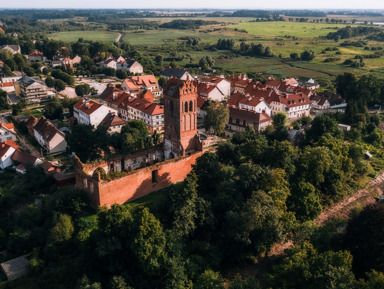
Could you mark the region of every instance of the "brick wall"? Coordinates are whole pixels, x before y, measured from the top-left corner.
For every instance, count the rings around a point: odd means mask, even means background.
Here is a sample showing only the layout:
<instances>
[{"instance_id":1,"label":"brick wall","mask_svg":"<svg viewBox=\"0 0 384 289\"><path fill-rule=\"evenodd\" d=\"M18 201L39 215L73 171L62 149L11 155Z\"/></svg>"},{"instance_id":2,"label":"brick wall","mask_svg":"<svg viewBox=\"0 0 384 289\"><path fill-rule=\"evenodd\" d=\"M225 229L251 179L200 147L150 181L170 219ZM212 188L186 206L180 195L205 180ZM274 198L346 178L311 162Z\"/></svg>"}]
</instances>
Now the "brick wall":
<instances>
[{"instance_id":1,"label":"brick wall","mask_svg":"<svg viewBox=\"0 0 384 289\"><path fill-rule=\"evenodd\" d=\"M105 206L109 207L115 203L122 204L126 202L131 201L144 196L150 193L166 187L173 183L183 181L187 175L192 169L192 165L196 163L196 159L204 153L200 152L180 159L170 160L137 170L126 176L110 181L105 181L99 180L97 176L92 177L84 173L80 161L75 161L76 171L76 187L84 189L88 192L93 206Z\"/></svg>"}]
</instances>

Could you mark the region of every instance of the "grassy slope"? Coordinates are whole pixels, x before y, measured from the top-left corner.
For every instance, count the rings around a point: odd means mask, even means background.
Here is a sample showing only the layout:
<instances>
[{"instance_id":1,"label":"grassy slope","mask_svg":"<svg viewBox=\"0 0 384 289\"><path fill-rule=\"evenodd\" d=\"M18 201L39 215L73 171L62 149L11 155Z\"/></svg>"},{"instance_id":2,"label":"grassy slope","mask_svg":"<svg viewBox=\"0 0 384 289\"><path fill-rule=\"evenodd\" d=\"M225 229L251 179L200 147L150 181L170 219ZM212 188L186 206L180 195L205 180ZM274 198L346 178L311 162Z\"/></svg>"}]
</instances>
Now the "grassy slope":
<instances>
[{"instance_id":1,"label":"grassy slope","mask_svg":"<svg viewBox=\"0 0 384 289\"><path fill-rule=\"evenodd\" d=\"M103 41L107 42L111 42L115 41L116 37L118 36L118 32L100 31L67 31L65 32L59 32L48 35L49 38L56 40L69 41L69 42L76 41L80 38L84 38L86 40Z\"/></svg>"}]
</instances>

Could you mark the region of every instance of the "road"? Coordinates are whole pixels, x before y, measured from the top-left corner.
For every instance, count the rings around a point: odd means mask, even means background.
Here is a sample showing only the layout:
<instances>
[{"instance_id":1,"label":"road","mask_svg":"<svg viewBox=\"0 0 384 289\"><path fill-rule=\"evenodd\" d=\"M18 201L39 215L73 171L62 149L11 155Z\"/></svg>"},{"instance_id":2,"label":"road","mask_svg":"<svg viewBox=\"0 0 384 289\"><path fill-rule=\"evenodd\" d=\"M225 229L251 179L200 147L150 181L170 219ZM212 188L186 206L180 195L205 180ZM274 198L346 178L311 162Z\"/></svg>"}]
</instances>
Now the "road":
<instances>
[{"instance_id":1,"label":"road","mask_svg":"<svg viewBox=\"0 0 384 289\"><path fill-rule=\"evenodd\" d=\"M122 35L120 32L115 41L115 42L119 42L121 39Z\"/></svg>"}]
</instances>

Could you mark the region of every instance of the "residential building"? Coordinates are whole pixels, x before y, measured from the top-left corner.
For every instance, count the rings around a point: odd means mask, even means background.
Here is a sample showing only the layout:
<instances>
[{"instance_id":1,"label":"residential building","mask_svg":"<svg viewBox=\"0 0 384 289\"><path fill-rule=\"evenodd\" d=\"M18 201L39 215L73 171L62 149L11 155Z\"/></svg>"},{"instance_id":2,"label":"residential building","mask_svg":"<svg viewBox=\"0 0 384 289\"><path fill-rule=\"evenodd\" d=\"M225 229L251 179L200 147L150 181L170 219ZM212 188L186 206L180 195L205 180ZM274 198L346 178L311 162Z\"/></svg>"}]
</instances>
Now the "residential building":
<instances>
[{"instance_id":1,"label":"residential building","mask_svg":"<svg viewBox=\"0 0 384 289\"><path fill-rule=\"evenodd\" d=\"M267 126L271 124L271 117L267 114L263 112L261 113L249 110L245 110L240 108L229 107L230 115L229 113L229 118L227 126L227 130L231 132L236 132L245 130L249 126L253 127L257 131L261 131Z\"/></svg>"},{"instance_id":2,"label":"residential building","mask_svg":"<svg viewBox=\"0 0 384 289\"><path fill-rule=\"evenodd\" d=\"M10 52L15 55L16 54L21 54L21 50L19 45L3 45L0 49L0 51L5 50Z\"/></svg>"},{"instance_id":3,"label":"residential building","mask_svg":"<svg viewBox=\"0 0 384 289\"><path fill-rule=\"evenodd\" d=\"M118 112L116 109L109 107L105 104L100 104L100 103L90 99L85 98L82 99L74 105L74 116L78 123L91 125L96 128L105 117L108 113L112 112L117 114Z\"/></svg>"},{"instance_id":4,"label":"residential building","mask_svg":"<svg viewBox=\"0 0 384 289\"><path fill-rule=\"evenodd\" d=\"M225 95L218 89L218 87L213 84L207 83L197 83L197 88L198 96L203 97L207 99L218 101L220 102L224 100L225 99Z\"/></svg>"},{"instance_id":5,"label":"residential building","mask_svg":"<svg viewBox=\"0 0 384 289\"><path fill-rule=\"evenodd\" d=\"M12 76L2 77L1 79L1 83L14 83L18 80L22 78L21 74L20 76Z\"/></svg>"},{"instance_id":6,"label":"residential building","mask_svg":"<svg viewBox=\"0 0 384 289\"><path fill-rule=\"evenodd\" d=\"M38 143L43 147L47 154L58 154L66 151L67 147L67 143L65 139L65 133L56 128L51 122L44 117L41 117L39 121L35 124L34 129L34 136Z\"/></svg>"},{"instance_id":7,"label":"residential building","mask_svg":"<svg viewBox=\"0 0 384 289\"><path fill-rule=\"evenodd\" d=\"M159 85L157 80L154 75L143 75L139 76L133 76L124 80L121 87L126 91L133 95L137 95L138 93L142 91L147 90L151 91L155 97L160 97L162 94L162 90Z\"/></svg>"},{"instance_id":8,"label":"residential building","mask_svg":"<svg viewBox=\"0 0 384 289\"><path fill-rule=\"evenodd\" d=\"M157 132L162 133L164 129L164 106L151 102L141 96L136 98L132 97L122 103L119 107L119 115L123 120L128 121L138 119L142 120L146 125L150 133L152 134L156 131Z\"/></svg>"},{"instance_id":9,"label":"residential building","mask_svg":"<svg viewBox=\"0 0 384 289\"><path fill-rule=\"evenodd\" d=\"M108 133L112 134L115 133L120 133L121 129L127 122L119 117L113 113L108 113L105 118L101 121L99 125L103 125L104 126L108 129Z\"/></svg>"},{"instance_id":10,"label":"residential building","mask_svg":"<svg viewBox=\"0 0 384 289\"><path fill-rule=\"evenodd\" d=\"M251 83L252 83L252 79L250 79L245 75L240 74L236 76L229 76L225 79L231 83L231 93L237 93L235 92L244 93L247 86Z\"/></svg>"},{"instance_id":11,"label":"residential building","mask_svg":"<svg viewBox=\"0 0 384 289\"><path fill-rule=\"evenodd\" d=\"M13 154L19 147L15 144L13 140L9 140L11 141L4 141L0 142L0 168L3 169L4 169L12 165L12 160L11 158Z\"/></svg>"},{"instance_id":12,"label":"residential building","mask_svg":"<svg viewBox=\"0 0 384 289\"><path fill-rule=\"evenodd\" d=\"M314 94L310 96L310 99L312 103L312 108L313 108L321 110L325 110L330 108L330 104L327 98L323 95L318 94Z\"/></svg>"},{"instance_id":13,"label":"residential building","mask_svg":"<svg viewBox=\"0 0 384 289\"><path fill-rule=\"evenodd\" d=\"M299 86L310 89L310 90L314 90L320 87L319 83L317 83L314 79L306 77L300 77L298 80L298 82Z\"/></svg>"},{"instance_id":14,"label":"residential building","mask_svg":"<svg viewBox=\"0 0 384 289\"><path fill-rule=\"evenodd\" d=\"M193 77L187 70L180 68L176 68L166 67L164 68L163 68L161 73L160 76L166 78L166 79L173 78L177 78L181 80L188 80L186 79L192 80L193 78Z\"/></svg>"},{"instance_id":15,"label":"residential building","mask_svg":"<svg viewBox=\"0 0 384 289\"><path fill-rule=\"evenodd\" d=\"M33 101L40 100L47 97L48 88L43 81L32 78L27 76L24 76L17 81L16 80L15 86L15 90L16 96L22 96L29 101Z\"/></svg>"},{"instance_id":16,"label":"residential building","mask_svg":"<svg viewBox=\"0 0 384 289\"><path fill-rule=\"evenodd\" d=\"M35 50L37 51L35 51L28 55L28 60L31 62L44 62L46 61L46 57L44 56L42 52Z\"/></svg>"},{"instance_id":17,"label":"residential building","mask_svg":"<svg viewBox=\"0 0 384 289\"><path fill-rule=\"evenodd\" d=\"M244 110L248 110L260 113L264 113L270 116L271 114L271 110L264 98L265 97L259 96L254 96L246 95L240 99L238 103L239 108Z\"/></svg>"},{"instance_id":18,"label":"residential building","mask_svg":"<svg viewBox=\"0 0 384 289\"><path fill-rule=\"evenodd\" d=\"M302 93L293 94L274 92L272 94L266 101L271 109L272 115L276 114L278 112L285 112L289 119L295 118L299 118L303 116L309 116L311 106L311 102L307 95Z\"/></svg>"},{"instance_id":19,"label":"residential building","mask_svg":"<svg viewBox=\"0 0 384 289\"><path fill-rule=\"evenodd\" d=\"M99 98L101 104L105 103L109 106L117 110L118 110L119 106L120 105L127 99L131 96L127 93L121 88L116 88L115 86L111 85L110 84L103 92L100 96Z\"/></svg>"},{"instance_id":20,"label":"residential building","mask_svg":"<svg viewBox=\"0 0 384 289\"><path fill-rule=\"evenodd\" d=\"M224 78L225 77L220 77L215 76L211 77L199 77L199 81L202 83L207 83L211 85L215 85L220 91L224 96L226 98L228 98L231 94L231 82Z\"/></svg>"},{"instance_id":21,"label":"residential building","mask_svg":"<svg viewBox=\"0 0 384 289\"><path fill-rule=\"evenodd\" d=\"M143 72L143 66L135 60L134 59L130 59L125 62L127 67L124 69L133 74L142 74Z\"/></svg>"},{"instance_id":22,"label":"residential building","mask_svg":"<svg viewBox=\"0 0 384 289\"><path fill-rule=\"evenodd\" d=\"M2 141L6 141L11 140L16 141L17 139L17 134L14 128L14 124L12 123L0 123L0 142Z\"/></svg>"}]
</instances>

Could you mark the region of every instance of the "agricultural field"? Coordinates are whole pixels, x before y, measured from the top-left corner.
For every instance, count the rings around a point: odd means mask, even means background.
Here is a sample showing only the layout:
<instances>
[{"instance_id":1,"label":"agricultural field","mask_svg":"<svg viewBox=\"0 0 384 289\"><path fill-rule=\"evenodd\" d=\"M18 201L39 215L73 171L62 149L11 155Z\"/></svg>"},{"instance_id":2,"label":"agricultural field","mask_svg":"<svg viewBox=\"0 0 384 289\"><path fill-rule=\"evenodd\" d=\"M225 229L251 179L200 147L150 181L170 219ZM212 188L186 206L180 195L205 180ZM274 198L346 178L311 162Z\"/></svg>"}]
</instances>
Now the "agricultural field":
<instances>
[{"instance_id":1,"label":"agricultural field","mask_svg":"<svg viewBox=\"0 0 384 289\"><path fill-rule=\"evenodd\" d=\"M104 30L94 31L59 32L51 35L49 37L66 41L75 41L81 37L87 40L114 41L118 33L124 34L121 41L131 43L143 56L152 57L163 55L164 59L170 59L176 57L183 60L177 61L180 66L192 63L198 63L199 59L205 56L211 56L215 61L215 67L227 73L260 73L282 77L293 77L306 76L321 79L333 78L337 75L346 71L354 72L359 75L367 73L371 73L379 77L384 77L384 56L377 58L368 58L364 60L365 64L364 68L354 68L342 64L345 60L352 59L356 56L372 54L372 50L365 50L364 47L340 46L344 39L338 42L324 38L327 34L351 24L342 24L281 21L261 22L256 22L251 18L229 17L194 17L193 20L217 21L216 24L202 26L198 29L188 29L184 30L159 28L147 29L133 29L113 32ZM216 44L219 39L233 39L237 48L241 42L260 44L270 47L275 56L271 58L260 58L230 55L230 51L216 50L208 50L201 48L185 48L179 46L183 44L185 37L195 37L200 39L200 46L205 47ZM315 59L309 62L299 61L291 61L290 54L302 52L306 50L313 50L316 55ZM161 18L146 18L140 20L161 24L176 19L172 17L165 17ZM372 41L367 41L367 47L384 47L384 43ZM348 41L364 40L364 37L349 38ZM333 58L333 62L324 62L328 58ZM341 17L335 16L331 18L339 19ZM178 19L192 19L187 17Z\"/></svg>"},{"instance_id":2,"label":"agricultural field","mask_svg":"<svg viewBox=\"0 0 384 289\"><path fill-rule=\"evenodd\" d=\"M56 40L60 40L68 42L74 42L78 40L79 38L83 38L85 40L101 41L110 42L114 42L118 35L118 32L114 32L106 31L100 30L102 31L71 31L59 32L51 34L48 35L49 38Z\"/></svg>"}]
</instances>

